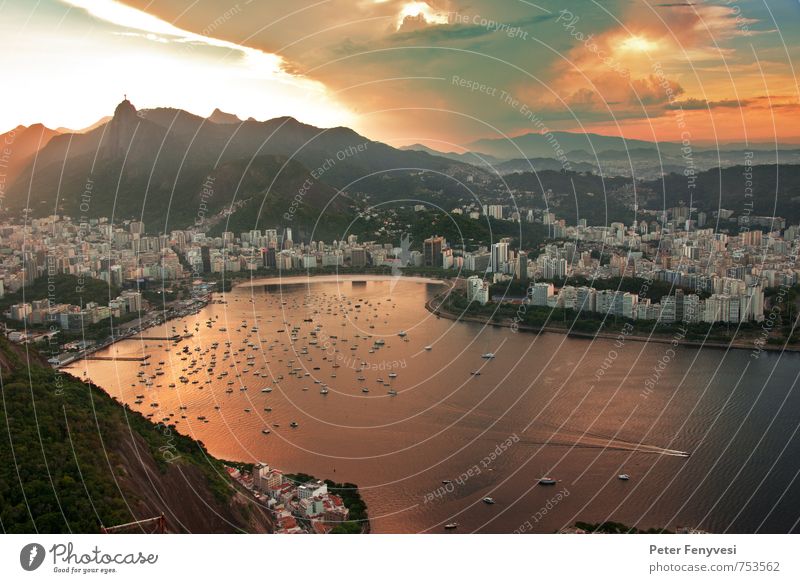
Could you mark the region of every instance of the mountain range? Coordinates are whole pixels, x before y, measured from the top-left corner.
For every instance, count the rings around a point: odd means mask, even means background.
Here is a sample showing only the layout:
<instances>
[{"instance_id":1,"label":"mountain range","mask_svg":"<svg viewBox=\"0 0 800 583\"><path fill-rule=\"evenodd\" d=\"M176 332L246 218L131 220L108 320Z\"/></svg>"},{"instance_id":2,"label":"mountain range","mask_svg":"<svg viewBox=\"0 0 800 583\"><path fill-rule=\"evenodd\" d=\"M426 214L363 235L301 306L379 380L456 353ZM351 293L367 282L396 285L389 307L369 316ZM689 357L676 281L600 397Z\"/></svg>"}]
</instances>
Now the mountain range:
<instances>
[{"instance_id":1,"label":"mountain range","mask_svg":"<svg viewBox=\"0 0 800 583\"><path fill-rule=\"evenodd\" d=\"M14 177L6 181L4 208L13 213L27 209L33 217L58 213L87 219L104 216L116 220L140 218L157 230L188 227L199 217L234 210L252 229L269 226L289 208L292 199L299 195L305 208L343 214L353 202L349 193L359 191L362 180L385 173L411 173L425 170L450 174L471 171L471 166L421 152L399 150L369 139L345 127L322 129L285 117L260 122L252 119L244 121L217 110L208 119L176 109L162 108L138 111L127 99L118 105L111 119L86 132L61 134L43 127L18 128L15 149L10 166Z\"/></svg>"},{"instance_id":2,"label":"mountain range","mask_svg":"<svg viewBox=\"0 0 800 583\"><path fill-rule=\"evenodd\" d=\"M106 216L116 223L130 219L142 219L151 233L203 224L211 233L292 226L302 240L340 238L364 206L398 200L429 201L441 207L501 196L510 183L530 192L547 188L573 196L592 198L591 192L607 192L608 178L634 176L655 193L668 183L685 191L686 175L742 165L747 157L740 143L721 149L700 148L681 151L681 145L568 132L531 133L509 139L482 139L469 144L465 153L441 152L419 144L398 149L369 139L346 127L317 128L287 116L263 121L241 118L217 109L206 118L173 108L138 109L126 99L106 118L81 131L53 130L39 124L18 127L0 137L7 148L0 160L0 201L5 212L32 216L67 215L82 221ZM752 149L748 159L750 166L781 164L787 184L794 185L795 164L800 163L800 149ZM718 203L710 176L706 195L693 201L712 210ZM737 171L727 173L725 190L735 194ZM786 204L795 207L793 191L786 191ZM630 203L620 200L608 207L622 210ZM689 200L684 191L678 198Z\"/></svg>"}]
</instances>

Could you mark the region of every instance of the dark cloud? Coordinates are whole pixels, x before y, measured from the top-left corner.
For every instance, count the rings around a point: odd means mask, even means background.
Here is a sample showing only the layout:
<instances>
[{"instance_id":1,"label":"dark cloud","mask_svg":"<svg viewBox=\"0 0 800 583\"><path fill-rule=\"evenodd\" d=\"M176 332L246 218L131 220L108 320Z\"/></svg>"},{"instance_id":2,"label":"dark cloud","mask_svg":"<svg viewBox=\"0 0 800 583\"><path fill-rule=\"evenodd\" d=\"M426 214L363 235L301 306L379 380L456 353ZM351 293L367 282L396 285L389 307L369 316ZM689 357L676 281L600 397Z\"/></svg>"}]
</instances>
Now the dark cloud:
<instances>
[{"instance_id":1,"label":"dark cloud","mask_svg":"<svg viewBox=\"0 0 800 583\"><path fill-rule=\"evenodd\" d=\"M714 101L708 101L704 99L690 98L685 100L676 102L668 105L668 109L677 110L702 110L716 108L736 108L748 106L752 100L739 100L733 99Z\"/></svg>"}]
</instances>

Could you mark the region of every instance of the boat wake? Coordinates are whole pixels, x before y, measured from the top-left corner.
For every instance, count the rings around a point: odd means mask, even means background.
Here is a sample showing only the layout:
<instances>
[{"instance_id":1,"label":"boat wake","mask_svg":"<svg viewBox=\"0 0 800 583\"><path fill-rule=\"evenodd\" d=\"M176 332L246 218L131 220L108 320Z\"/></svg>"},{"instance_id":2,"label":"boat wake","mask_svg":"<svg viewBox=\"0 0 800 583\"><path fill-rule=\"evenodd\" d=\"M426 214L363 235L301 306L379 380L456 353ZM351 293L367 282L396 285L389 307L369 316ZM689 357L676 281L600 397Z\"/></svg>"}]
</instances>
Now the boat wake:
<instances>
[{"instance_id":1,"label":"boat wake","mask_svg":"<svg viewBox=\"0 0 800 583\"><path fill-rule=\"evenodd\" d=\"M613 451L623 451L647 454L688 458L691 454L689 452L661 447L657 445L640 442L635 442L588 432L580 432L561 429L563 430L554 430L553 434L545 438L522 439L520 443L532 445L541 445L559 447L567 447L579 449L603 449Z\"/></svg>"}]
</instances>

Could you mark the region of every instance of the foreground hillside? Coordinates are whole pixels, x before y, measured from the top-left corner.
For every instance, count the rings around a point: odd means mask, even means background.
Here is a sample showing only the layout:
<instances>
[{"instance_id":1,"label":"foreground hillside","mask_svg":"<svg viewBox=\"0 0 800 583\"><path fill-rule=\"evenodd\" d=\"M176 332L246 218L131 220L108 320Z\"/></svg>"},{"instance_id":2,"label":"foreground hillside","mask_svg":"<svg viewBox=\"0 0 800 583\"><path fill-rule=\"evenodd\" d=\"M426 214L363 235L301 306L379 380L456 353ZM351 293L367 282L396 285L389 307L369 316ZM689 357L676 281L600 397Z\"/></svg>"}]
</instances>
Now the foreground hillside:
<instances>
[{"instance_id":1,"label":"foreground hillside","mask_svg":"<svg viewBox=\"0 0 800 583\"><path fill-rule=\"evenodd\" d=\"M179 434L164 425L155 425L110 397L100 389L50 369L33 349L12 345L0 337L0 526L5 533L97 533L102 525L111 526L165 514L169 532L267 532L271 530L270 518L248 498L234 487L219 461L209 456L202 444Z\"/></svg>"}]
</instances>

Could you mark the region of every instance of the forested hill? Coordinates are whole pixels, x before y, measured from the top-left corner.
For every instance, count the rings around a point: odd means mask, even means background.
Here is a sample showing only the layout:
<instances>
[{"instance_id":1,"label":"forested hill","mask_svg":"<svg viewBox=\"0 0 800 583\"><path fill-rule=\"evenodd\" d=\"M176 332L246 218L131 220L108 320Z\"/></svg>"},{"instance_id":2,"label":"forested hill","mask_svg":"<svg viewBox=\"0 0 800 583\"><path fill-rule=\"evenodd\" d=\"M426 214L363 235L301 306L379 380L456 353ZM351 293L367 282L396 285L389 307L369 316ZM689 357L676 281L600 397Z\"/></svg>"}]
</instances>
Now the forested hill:
<instances>
[{"instance_id":1,"label":"forested hill","mask_svg":"<svg viewBox=\"0 0 800 583\"><path fill-rule=\"evenodd\" d=\"M111 398L103 390L51 369L34 349L13 345L0 337L0 388L2 399L0 415L0 527L4 533L91 533L100 531L101 525L110 526L165 514L169 532L265 532L270 530L269 518L251 499L235 489L219 461L208 455L202 444L175 432L173 428L155 424Z\"/></svg>"}]
</instances>

